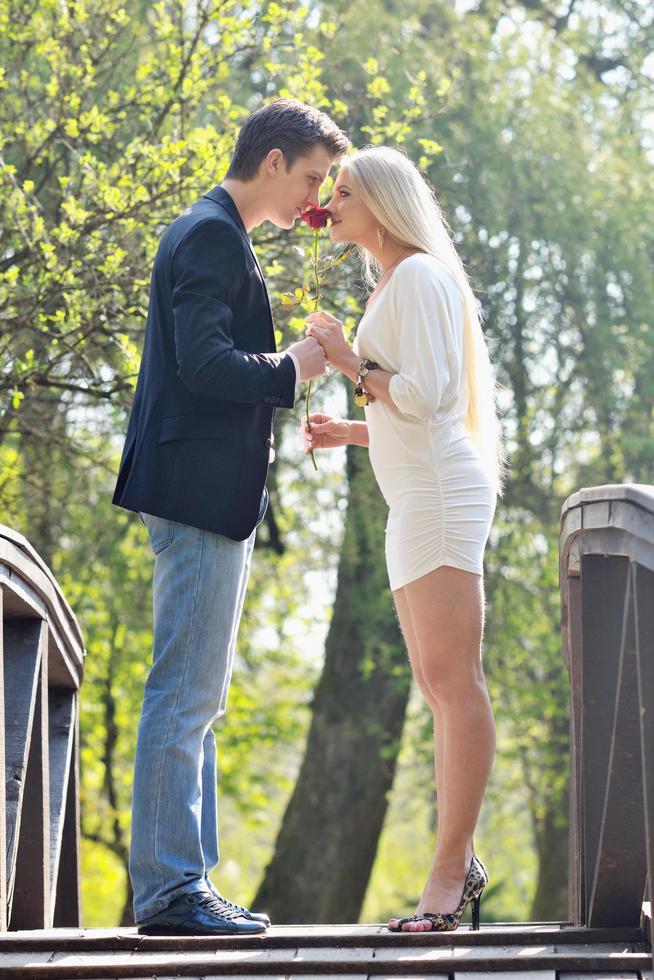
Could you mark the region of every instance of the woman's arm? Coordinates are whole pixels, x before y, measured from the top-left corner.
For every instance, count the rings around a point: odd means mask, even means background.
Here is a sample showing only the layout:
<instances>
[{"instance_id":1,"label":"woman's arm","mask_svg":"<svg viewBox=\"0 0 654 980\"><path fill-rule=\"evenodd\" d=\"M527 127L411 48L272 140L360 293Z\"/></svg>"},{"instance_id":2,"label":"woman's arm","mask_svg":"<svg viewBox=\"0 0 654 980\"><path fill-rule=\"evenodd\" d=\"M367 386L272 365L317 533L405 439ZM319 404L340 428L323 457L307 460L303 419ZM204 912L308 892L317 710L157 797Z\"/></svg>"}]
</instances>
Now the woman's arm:
<instances>
[{"instance_id":1,"label":"woman's arm","mask_svg":"<svg viewBox=\"0 0 654 980\"><path fill-rule=\"evenodd\" d=\"M437 410L450 379L451 361L455 359L457 345L453 339L458 332L454 327L452 306L459 306L457 319L463 320L465 314L463 297L458 287L454 293L434 268L423 262L406 262L394 275L403 277L396 285L401 290L402 332L399 348L400 360L396 374L373 368L365 377L362 385L371 395L405 415L428 420ZM315 337L324 348L328 361L349 378L355 380L360 359L349 347L340 321L323 311L318 311L306 318L310 325L307 333Z\"/></svg>"},{"instance_id":2,"label":"woman's arm","mask_svg":"<svg viewBox=\"0 0 654 980\"><path fill-rule=\"evenodd\" d=\"M304 451L307 456L312 450L330 448L351 444L368 447L368 433L367 424L361 421L336 419L322 413L315 413L310 416L308 427L305 417L301 419L301 431L304 442Z\"/></svg>"},{"instance_id":3,"label":"woman's arm","mask_svg":"<svg viewBox=\"0 0 654 980\"><path fill-rule=\"evenodd\" d=\"M306 318L309 324L307 335L315 337L324 348L330 364L356 383L357 370L363 359L354 353L344 337L341 321L322 311L318 311ZM390 394L389 387L394 374L380 369L373 369L365 376L364 387L373 397L396 409L397 407Z\"/></svg>"},{"instance_id":4,"label":"woman's arm","mask_svg":"<svg viewBox=\"0 0 654 980\"><path fill-rule=\"evenodd\" d=\"M350 436L349 443L355 445L365 447L369 447L369 436L367 424L365 421L361 421L349 420L350 432Z\"/></svg>"},{"instance_id":5,"label":"woman's arm","mask_svg":"<svg viewBox=\"0 0 654 980\"><path fill-rule=\"evenodd\" d=\"M390 382L395 375L380 368L370 370L363 380L363 385L366 391L376 399L395 409L398 409L390 394ZM363 359L357 355L349 347L336 362L328 358L329 362L356 384L357 370Z\"/></svg>"}]
</instances>

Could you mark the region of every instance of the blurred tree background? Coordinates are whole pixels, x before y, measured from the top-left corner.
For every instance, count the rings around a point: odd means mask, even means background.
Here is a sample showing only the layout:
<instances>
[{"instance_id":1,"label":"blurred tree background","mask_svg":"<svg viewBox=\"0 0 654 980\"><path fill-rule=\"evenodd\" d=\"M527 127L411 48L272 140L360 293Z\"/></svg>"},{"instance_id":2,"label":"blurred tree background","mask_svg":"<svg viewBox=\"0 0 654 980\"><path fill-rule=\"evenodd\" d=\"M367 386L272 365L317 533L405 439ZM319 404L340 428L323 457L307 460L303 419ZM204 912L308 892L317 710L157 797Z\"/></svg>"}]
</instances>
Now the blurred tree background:
<instances>
[{"instance_id":1,"label":"blurred tree background","mask_svg":"<svg viewBox=\"0 0 654 980\"><path fill-rule=\"evenodd\" d=\"M162 227L224 174L240 123L260 103L287 94L326 109L359 147L370 142L404 146L435 186L484 309L485 327L502 390L503 423L511 469L487 551L485 664L498 727L498 755L475 842L492 875L483 906L486 920L567 919L567 683L559 643L558 518L564 497L585 484L651 481L654 450L654 190L652 146L654 9L646 0L333 0L307 3L222 0L103 0L0 0L0 520L24 533L53 568L80 620L88 647L82 699L82 797L85 923L100 926L132 921L126 868L132 761L141 694L151 652L151 555L139 519L110 505L141 350L151 262ZM219 735L222 860L216 881L235 901L250 902L257 894L279 921L377 921L410 909L420 893L437 826L428 713L412 688L382 564L384 511L363 449L320 456L317 474L301 454L296 432L303 402L295 409L278 415L278 459L270 474L272 507L259 533L228 712ZM302 332L304 311L284 308L280 297L308 276L309 231L261 227L253 236L268 277L280 345ZM354 330L366 296L355 261L348 259L330 274L323 303ZM341 414L352 410L342 381L331 375L319 384L312 406Z\"/></svg>"}]
</instances>

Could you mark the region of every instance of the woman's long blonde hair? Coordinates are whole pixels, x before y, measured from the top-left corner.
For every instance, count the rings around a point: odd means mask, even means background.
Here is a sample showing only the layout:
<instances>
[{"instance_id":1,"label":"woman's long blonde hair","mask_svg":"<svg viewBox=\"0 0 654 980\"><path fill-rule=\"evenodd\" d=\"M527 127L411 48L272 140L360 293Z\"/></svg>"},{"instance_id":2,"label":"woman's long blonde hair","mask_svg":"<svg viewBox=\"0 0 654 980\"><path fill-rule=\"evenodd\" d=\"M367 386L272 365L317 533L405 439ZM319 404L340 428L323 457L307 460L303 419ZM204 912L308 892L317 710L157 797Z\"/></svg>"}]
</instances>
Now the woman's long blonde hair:
<instances>
[{"instance_id":1,"label":"woman's long blonde hair","mask_svg":"<svg viewBox=\"0 0 654 980\"><path fill-rule=\"evenodd\" d=\"M372 146L363 149L344 159L342 167L364 203L388 234L403 247L414 248L433 256L445 265L460 287L464 300L464 344L467 355L467 371L466 382L468 401L466 424L472 440L492 480L497 493L501 495L503 474L505 466L496 403L496 385L485 338L481 326L480 308L469 283L467 274L455 247L447 221L431 187L404 153L391 147ZM382 271L374 256L364 248L360 248L364 264L364 279L369 286L375 285Z\"/></svg>"}]
</instances>

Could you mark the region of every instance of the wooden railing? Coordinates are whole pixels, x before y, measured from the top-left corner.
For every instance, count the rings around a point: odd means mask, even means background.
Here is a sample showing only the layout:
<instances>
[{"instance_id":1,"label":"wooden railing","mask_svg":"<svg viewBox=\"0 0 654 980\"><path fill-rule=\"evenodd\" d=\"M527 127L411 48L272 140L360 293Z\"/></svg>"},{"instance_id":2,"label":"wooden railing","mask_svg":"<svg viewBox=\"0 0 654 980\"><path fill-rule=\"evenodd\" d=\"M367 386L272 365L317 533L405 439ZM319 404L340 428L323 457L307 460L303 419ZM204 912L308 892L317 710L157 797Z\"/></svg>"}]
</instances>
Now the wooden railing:
<instances>
[{"instance_id":1,"label":"wooden railing","mask_svg":"<svg viewBox=\"0 0 654 980\"><path fill-rule=\"evenodd\" d=\"M584 488L567 499L562 509L560 563L563 650L571 681L571 791L570 916L575 924L591 927L639 925L648 880L653 882L654 838L654 487L628 484Z\"/></svg>"},{"instance_id":2,"label":"wooden railing","mask_svg":"<svg viewBox=\"0 0 654 980\"><path fill-rule=\"evenodd\" d=\"M0 753L4 760L5 782L0 781L0 812L6 815L0 822L0 833L6 832L6 839L0 842L0 929L31 929L80 924L78 692L82 674L84 650L80 628L53 575L23 536L0 524L0 601L3 629L0 653L4 670L0 671Z\"/></svg>"}]
</instances>

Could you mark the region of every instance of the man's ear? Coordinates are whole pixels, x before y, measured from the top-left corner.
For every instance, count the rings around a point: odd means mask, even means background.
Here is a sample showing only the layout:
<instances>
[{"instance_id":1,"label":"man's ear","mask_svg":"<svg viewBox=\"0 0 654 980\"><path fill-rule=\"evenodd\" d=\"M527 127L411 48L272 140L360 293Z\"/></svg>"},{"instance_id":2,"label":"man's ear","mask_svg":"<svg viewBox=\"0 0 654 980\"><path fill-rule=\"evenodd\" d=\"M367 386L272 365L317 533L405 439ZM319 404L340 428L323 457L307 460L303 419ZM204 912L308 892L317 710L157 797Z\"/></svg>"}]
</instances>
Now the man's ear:
<instances>
[{"instance_id":1,"label":"man's ear","mask_svg":"<svg viewBox=\"0 0 654 980\"><path fill-rule=\"evenodd\" d=\"M265 168L267 175L274 178L274 177L286 171L286 166L283 152L279 148L274 148L270 150L265 159Z\"/></svg>"}]
</instances>

